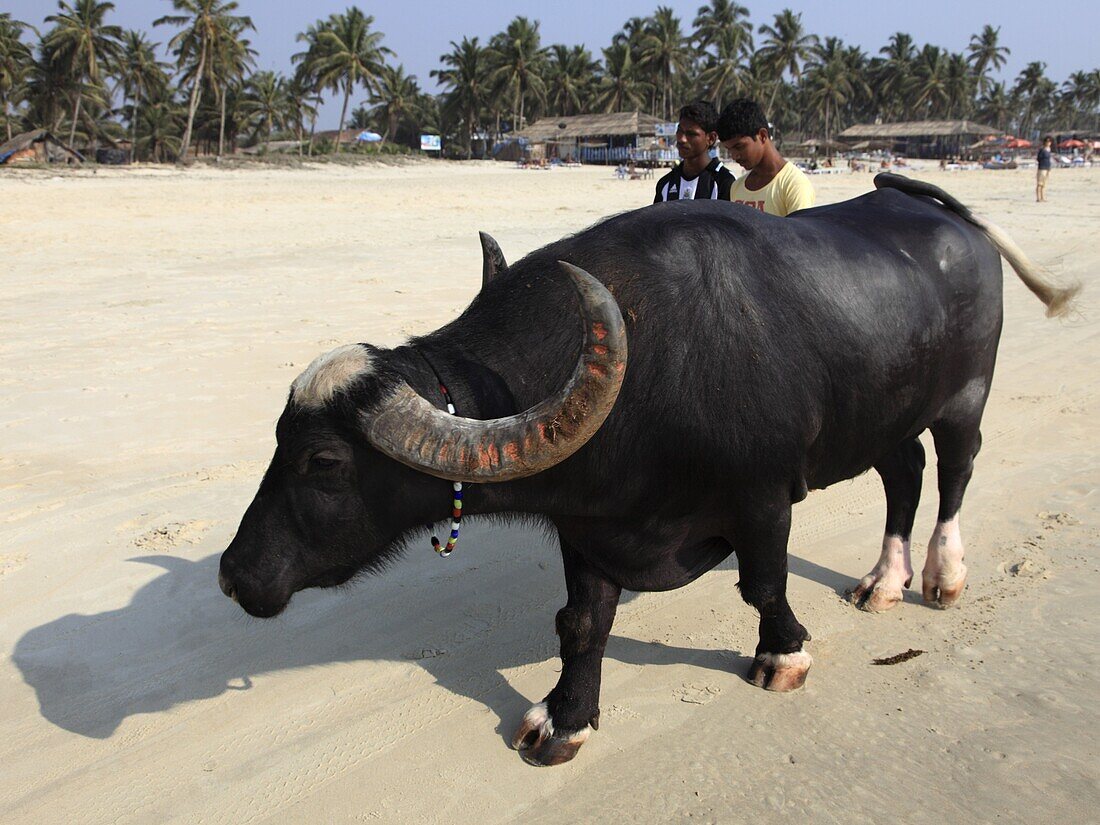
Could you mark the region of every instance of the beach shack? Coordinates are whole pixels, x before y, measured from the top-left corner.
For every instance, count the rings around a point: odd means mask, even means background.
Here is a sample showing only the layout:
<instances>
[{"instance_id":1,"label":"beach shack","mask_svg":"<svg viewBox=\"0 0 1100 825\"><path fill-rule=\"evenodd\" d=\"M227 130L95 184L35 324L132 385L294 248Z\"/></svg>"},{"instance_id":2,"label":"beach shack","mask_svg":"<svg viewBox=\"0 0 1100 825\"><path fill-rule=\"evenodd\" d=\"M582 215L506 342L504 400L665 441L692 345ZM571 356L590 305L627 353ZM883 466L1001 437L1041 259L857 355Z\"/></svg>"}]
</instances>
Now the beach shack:
<instances>
[{"instance_id":1,"label":"beach shack","mask_svg":"<svg viewBox=\"0 0 1100 825\"><path fill-rule=\"evenodd\" d=\"M38 163L56 163L77 164L83 162L84 158L79 152L64 144L44 128L19 134L0 146L0 166L23 162Z\"/></svg>"},{"instance_id":2,"label":"beach shack","mask_svg":"<svg viewBox=\"0 0 1100 825\"><path fill-rule=\"evenodd\" d=\"M637 159L654 143L659 119L647 114L636 111L631 112L552 117L545 117L509 137L528 146L530 156L536 158L556 158L591 163L615 163Z\"/></svg>"},{"instance_id":3,"label":"beach shack","mask_svg":"<svg viewBox=\"0 0 1100 825\"><path fill-rule=\"evenodd\" d=\"M860 124L852 126L837 135L837 139L855 150L870 142L888 146L896 154L914 158L942 158L950 156L962 157L977 140L1004 134L993 127L967 120L939 120L890 123Z\"/></svg>"}]
</instances>

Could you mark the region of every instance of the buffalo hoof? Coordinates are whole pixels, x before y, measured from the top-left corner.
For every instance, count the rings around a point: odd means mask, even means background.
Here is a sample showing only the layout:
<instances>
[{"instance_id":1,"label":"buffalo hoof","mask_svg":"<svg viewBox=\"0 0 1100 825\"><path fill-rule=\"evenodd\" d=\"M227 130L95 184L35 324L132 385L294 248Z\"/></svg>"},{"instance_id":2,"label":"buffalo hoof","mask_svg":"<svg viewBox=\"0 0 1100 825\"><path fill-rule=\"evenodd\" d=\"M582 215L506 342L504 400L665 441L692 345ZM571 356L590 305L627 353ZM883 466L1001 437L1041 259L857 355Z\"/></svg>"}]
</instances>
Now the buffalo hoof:
<instances>
[{"instance_id":1,"label":"buffalo hoof","mask_svg":"<svg viewBox=\"0 0 1100 825\"><path fill-rule=\"evenodd\" d=\"M527 712L512 738L512 746L519 751L525 762L537 766L549 766L560 765L573 759L592 731L591 726L587 726L575 732L555 731L546 703L542 702L531 707Z\"/></svg>"},{"instance_id":2,"label":"buffalo hoof","mask_svg":"<svg viewBox=\"0 0 1100 825\"><path fill-rule=\"evenodd\" d=\"M945 609L955 604L961 597L966 585L967 567L959 561L950 571L936 570L931 571L927 568L923 571L922 580L923 599L930 606Z\"/></svg>"},{"instance_id":3,"label":"buffalo hoof","mask_svg":"<svg viewBox=\"0 0 1100 825\"><path fill-rule=\"evenodd\" d=\"M847 593L848 600L856 607L867 612L880 613L891 609L903 600L903 590L909 587L911 583L911 576L902 582L892 581L886 577L879 577L873 572L862 578L858 585Z\"/></svg>"},{"instance_id":4,"label":"buffalo hoof","mask_svg":"<svg viewBox=\"0 0 1100 825\"><path fill-rule=\"evenodd\" d=\"M764 653L758 654L751 665L747 679L753 684L764 689L777 692L791 692L803 687L809 669L813 660L809 653L804 650L792 653L780 654Z\"/></svg>"}]
</instances>

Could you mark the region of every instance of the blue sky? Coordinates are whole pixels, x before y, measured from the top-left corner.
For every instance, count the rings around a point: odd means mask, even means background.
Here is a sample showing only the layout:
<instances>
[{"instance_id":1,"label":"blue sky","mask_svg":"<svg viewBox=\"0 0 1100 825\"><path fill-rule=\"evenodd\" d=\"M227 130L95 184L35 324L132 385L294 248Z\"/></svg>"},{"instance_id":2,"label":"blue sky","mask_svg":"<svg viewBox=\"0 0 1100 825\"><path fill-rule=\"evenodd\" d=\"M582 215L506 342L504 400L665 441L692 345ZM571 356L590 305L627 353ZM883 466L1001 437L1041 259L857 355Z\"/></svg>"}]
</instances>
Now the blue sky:
<instances>
[{"instance_id":1,"label":"blue sky","mask_svg":"<svg viewBox=\"0 0 1100 825\"><path fill-rule=\"evenodd\" d=\"M1060 84L1072 71L1098 68L1100 51L1095 45L1095 5L1078 0L1055 3L1026 3L1013 0L813 0L739 0L751 11L751 20L758 26L786 7L802 12L804 27L822 36L838 36L874 55L894 31L908 31L918 44L931 42L955 51L964 50L971 36L987 23L1001 27L1001 42L1012 51L1001 78L1011 80L1031 60L1046 62L1048 76ZM543 43L585 44L596 57L628 17L649 15L659 4L673 7L688 31L702 0L609 0L601 3L590 0L559 0L552 2L485 0L468 3L434 0L401 3L357 2L361 9L375 17L376 28L385 34L385 44L397 53L396 59L429 91L437 90L428 72L439 67L438 57L464 36L479 36L484 42L517 14L540 20ZM252 35L258 67L290 73L290 56L301 49L294 36L316 20L352 5L351 0L239 0L240 12L252 16L258 30ZM172 12L169 0L116 0L111 22L127 27L148 29L156 42L171 38L171 28L152 29L152 19ZM11 12L15 18L38 25L57 8L54 0L0 0L0 11ZM321 126L335 129L340 105L331 103L323 110Z\"/></svg>"}]
</instances>

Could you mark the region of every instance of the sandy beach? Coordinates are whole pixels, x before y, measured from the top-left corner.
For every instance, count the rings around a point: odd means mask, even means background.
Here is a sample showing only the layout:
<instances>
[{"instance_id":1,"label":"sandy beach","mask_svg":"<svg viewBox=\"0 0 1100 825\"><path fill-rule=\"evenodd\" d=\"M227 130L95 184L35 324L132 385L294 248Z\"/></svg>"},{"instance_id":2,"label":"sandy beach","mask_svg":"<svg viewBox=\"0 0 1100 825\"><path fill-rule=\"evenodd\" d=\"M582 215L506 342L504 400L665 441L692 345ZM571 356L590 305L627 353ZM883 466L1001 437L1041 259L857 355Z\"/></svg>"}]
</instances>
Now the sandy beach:
<instances>
[{"instance_id":1,"label":"sandy beach","mask_svg":"<svg viewBox=\"0 0 1100 825\"><path fill-rule=\"evenodd\" d=\"M744 680L756 641L756 614L737 596L734 560L678 591L625 597L605 660L601 725L573 763L546 771L528 767L506 743L524 711L554 684L559 663L552 619L566 597L558 550L536 532L469 521L456 554L442 562L424 541L390 572L335 591L304 591L277 620L252 620L218 591L217 564L266 468L289 383L316 355L339 344L364 340L387 347L437 327L460 312L481 286L480 229L492 233L510 261L608 215L651 202L653 182L616 180L609 167L523 171L504 164L419 163L403 166L6 172L0 174L0 816L3 823L504 822L645 822L982 823L1086 821L1100 804L1100 632L1100 323L1100 169L1053 171L1046 204L1035 204L1033 171L920 172L999 225L1058 278L1086 283L1077 315L1053 322L1006 265L1004 335L977 468L961 515L971 578L960 607L939 612L921 604L919 585L889 614L860 613L841 597L877 561L886 504L875 473L817 492L794 509L789 599L811 633L815 664L804 691L768 694ZM873 187L870 173L815 176L819 204L851 198ZM918 570L935 520L935 463L930 458L913 542ZM870 662L911 649L924 654L891 667Z\"/></svg>"}]
</instances>

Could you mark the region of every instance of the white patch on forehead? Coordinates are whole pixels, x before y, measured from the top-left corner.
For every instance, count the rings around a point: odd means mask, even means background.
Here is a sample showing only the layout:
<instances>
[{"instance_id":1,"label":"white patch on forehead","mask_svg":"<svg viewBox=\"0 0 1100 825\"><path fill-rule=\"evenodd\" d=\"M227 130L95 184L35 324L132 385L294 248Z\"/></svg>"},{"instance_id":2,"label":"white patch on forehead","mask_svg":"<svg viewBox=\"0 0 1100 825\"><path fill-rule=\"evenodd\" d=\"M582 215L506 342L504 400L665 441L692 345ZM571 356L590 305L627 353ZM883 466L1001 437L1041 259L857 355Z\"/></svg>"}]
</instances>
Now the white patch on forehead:
<instances>
[{"instance_id":1,"label":"white patch on forehead","mask_svg":"<svg viewBox=\"0 0 1100 825\"><path fill-rule=\"evenodd\" d=\"M307 408L320 408L330 401L336 393L345 388L358 377L371 371L372 367L370 355L364 347L358 344L351 344L339 347L316 358L295 380L292 385L292 399L296 405Z\"/></svg>"}]
</instances>

